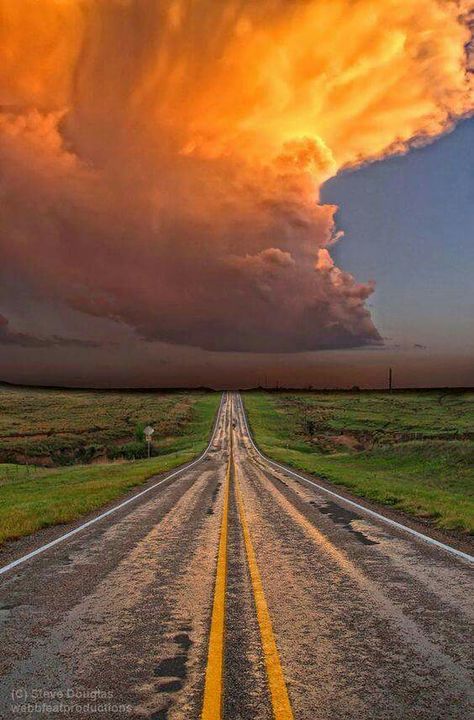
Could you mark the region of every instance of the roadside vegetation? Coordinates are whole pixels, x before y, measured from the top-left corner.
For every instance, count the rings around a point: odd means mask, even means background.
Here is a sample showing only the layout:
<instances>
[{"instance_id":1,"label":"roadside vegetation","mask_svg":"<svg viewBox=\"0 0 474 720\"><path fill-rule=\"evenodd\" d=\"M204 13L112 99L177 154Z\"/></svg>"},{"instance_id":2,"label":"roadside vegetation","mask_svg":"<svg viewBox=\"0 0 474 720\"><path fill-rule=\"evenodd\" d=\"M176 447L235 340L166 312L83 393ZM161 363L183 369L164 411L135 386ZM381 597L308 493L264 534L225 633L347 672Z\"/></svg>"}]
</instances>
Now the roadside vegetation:
<instances>
[{"instance_id":1,"label":"roadside vegetation","mask_svg":"<svg viewBox=\"0 0 474 720\"><path fill-rule=\"evenodd\" d=\"M28 464L50 467L101 462L123 458L132 460L147 457L147 451L143 430L146 425L152 425L155 429L153 446L156 453L167 452L177 437L186 433L193 418L193 407L207 395L202 392L171 391L167 392L126 392L38 389L0 385L0 462Z\"/></svg>"},{"instance_id":2,"label":"roadside vegetation","mask_svg":"<svg viewBox=\"0 0 474 720\"><path fill-rule=\"evenodd\" d=\"M48 463L57 457L54 451L47 455L48 444L40 446L46 452L38 457L38 437L25 434L33 431L38 418L42 418L43 426L56 429L52 436L57 443L63 427L67 429L68 459L82 457L77 448L84 448L85 434L89 443L95 438L87 429L87 421L94 424L101 439L91 443L96 447L121 449L131 443L145 455L146 447L142 435L143 425L150 424L157 428L153 438L154 456L150 459L126 460L127 455L119 451L113 460L107 460L110 455L106 449L93 464L64 466L65 451L59 453L60 467L46 467L32 464L0 463L0 543L23 536L50 525L69 522L106 504L158 473L167 471L191 460L207 446L221 394L200 392L156 393L87 393L72 391L23 390L18 393L18 406L14 400L15 390L11 391L6 402L2 388L0 395L2 423L6 427L5 404L17 430L22 430L24 438L31 437L31 446L25 438L23 448L27 459L48 456ZM108 422L117 426L108 434ZM74 427L82 431L74 436Z\"/></svg>"},{"instance_id":3,"label":"roadside vegetation","mask_svg":"<svg viewBox=\"0 0 474 720\"><path fill-rule=\"evenodd\" d=\"M474 393L447 391L376 393L371 392L323 393L309 392L249 392L244 394L244 402L255 438L259 446L268 456L348 489L354 494L390 506L428 522L442 529L474 534Z\"/></svg>"}]
</instances>

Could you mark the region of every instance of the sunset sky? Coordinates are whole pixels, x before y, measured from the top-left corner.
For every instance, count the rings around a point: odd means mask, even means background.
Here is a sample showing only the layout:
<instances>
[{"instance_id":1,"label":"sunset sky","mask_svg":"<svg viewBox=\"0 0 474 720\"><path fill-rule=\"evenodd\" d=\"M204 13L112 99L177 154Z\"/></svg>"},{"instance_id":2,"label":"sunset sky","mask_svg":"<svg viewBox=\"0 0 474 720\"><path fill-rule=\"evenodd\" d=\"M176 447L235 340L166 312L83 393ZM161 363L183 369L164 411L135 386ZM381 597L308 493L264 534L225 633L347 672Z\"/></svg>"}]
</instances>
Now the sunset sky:
<instances>
[{"instance_id":1,"label":"sunset sky","mask_svg":"<svg viewBox=\"0 0 474 720\"><path fill-rule=\"evenodd\" d=\"M473 3L458 0L221 0L0 0L0 380L84 386L249 385L261 382L320 386L383 385L390 364L400 385L474 385L474 119L474 60L472 51Z\"/></svg>"}]
</instances>

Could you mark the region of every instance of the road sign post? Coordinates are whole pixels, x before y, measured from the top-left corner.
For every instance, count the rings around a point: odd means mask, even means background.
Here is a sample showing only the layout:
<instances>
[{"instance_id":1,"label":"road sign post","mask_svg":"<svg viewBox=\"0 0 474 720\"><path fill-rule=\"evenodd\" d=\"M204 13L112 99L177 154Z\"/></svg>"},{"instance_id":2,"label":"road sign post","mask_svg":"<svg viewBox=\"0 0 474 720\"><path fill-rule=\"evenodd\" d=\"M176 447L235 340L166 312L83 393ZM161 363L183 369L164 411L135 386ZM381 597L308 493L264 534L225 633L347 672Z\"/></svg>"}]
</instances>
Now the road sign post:
<instances>
[{"instance_id":1,"label":"road sign post","mask_svg":"<svg viewBox=\"0 0 474 720\"><path fill-rule=\"evenodd\" d=\"M147 442L148 454L147 452L148 458L149 460L151 456L151 447L152 435L153 435L155 431L153 427L149 426L148 426L144 428L144 434Z\"/></svg>"}]
</instances>

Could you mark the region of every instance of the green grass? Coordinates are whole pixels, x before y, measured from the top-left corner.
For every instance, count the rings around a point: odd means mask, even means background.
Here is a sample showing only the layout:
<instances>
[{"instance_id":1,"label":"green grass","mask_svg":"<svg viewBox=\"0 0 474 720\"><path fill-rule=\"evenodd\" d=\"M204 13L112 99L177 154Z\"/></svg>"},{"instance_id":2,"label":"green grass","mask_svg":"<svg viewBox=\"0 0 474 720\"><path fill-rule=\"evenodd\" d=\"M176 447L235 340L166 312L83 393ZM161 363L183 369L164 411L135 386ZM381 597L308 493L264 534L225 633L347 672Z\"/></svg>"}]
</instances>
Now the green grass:
<instances>
[{"instance_id":1,"label":"green grass","mask_svg":"<svg viewBox=\"0 0 474 720\"><path fill-rule=\"evenodd\" d=\"M113 459L123 456L131 459L145 455L145 444L137 441L137 429L151 423L155 428L154 446L165 450L177 435L186 432L187 424L192 417L193 405L204 397L207 393L178 391L162 392L126 392L54 390L27 388L0 385L0 463L27 463L52 467L60 465L82 464Z\"/></svg>"},{"instance_id":2,"label":"green grass","mask_svg":"<svg viewBox=\"0 0 474 720\"><path fill-rule=\"evenodd\" d=\"M201 452L206 446L221 395L214 393L202 393L193 404L191 414L178 436L170 436L163 439L162 454L149 460L138 460L134 462L120 462L49 469L8 464L0 464L0 543L6 540L21 537L48 526L68 522L90 512L115 499L132 488L142 483L155 474L167 471L190 460Z\"/></svg>"},{"instance_id":3,"label":"green grass","mask_svg":"<svg viewBox=\"0 0 474 720\"><path fill-rule=\"evenodd\" d=\"M345 487L355 494L396 508L411 515L429 520L438 528L474 534L474 443L471 433L474 417L474 393L377 393L274 393L250 392L243 395L252 430L259 446L270 457ZM340 435L357 439L357 448L339 444ZM308 427L308 417L313 421Z\"/></svg>"}]
</instances>

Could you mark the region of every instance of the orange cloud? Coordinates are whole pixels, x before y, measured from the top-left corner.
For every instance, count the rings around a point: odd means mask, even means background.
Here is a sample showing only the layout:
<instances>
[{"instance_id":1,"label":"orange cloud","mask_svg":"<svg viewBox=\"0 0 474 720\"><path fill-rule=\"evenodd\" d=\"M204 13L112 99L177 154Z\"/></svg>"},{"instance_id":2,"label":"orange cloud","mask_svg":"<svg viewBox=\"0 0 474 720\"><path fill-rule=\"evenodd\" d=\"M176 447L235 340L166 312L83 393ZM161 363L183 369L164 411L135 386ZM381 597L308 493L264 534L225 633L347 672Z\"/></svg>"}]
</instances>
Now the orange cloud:
<instances>
[{"instance_id":1,"label":"orange cloud","mask_svg":"<svg viewBox=\"0 0 474 720\"><path fill-rule=\"evenodd\" d=\"M0 193L4 210L0 236L3 276L17 278L30 292L89 314L108 317L131 326L141 337L228 351L294 351L376 344L382 341L364 304L374 285L360 283L334 265L328 249L340 236L334 226L335 207L318 205L319 187L342 167L370 161L433 139L473 109L473 85L468 52L470 16L468 3L451 0L333 0L268 0L254 1L173 0L145 3L135 0L25 0L21 4L0 0L0 90L3 112L0 118Z\"/></svg>"}]
</instances>

